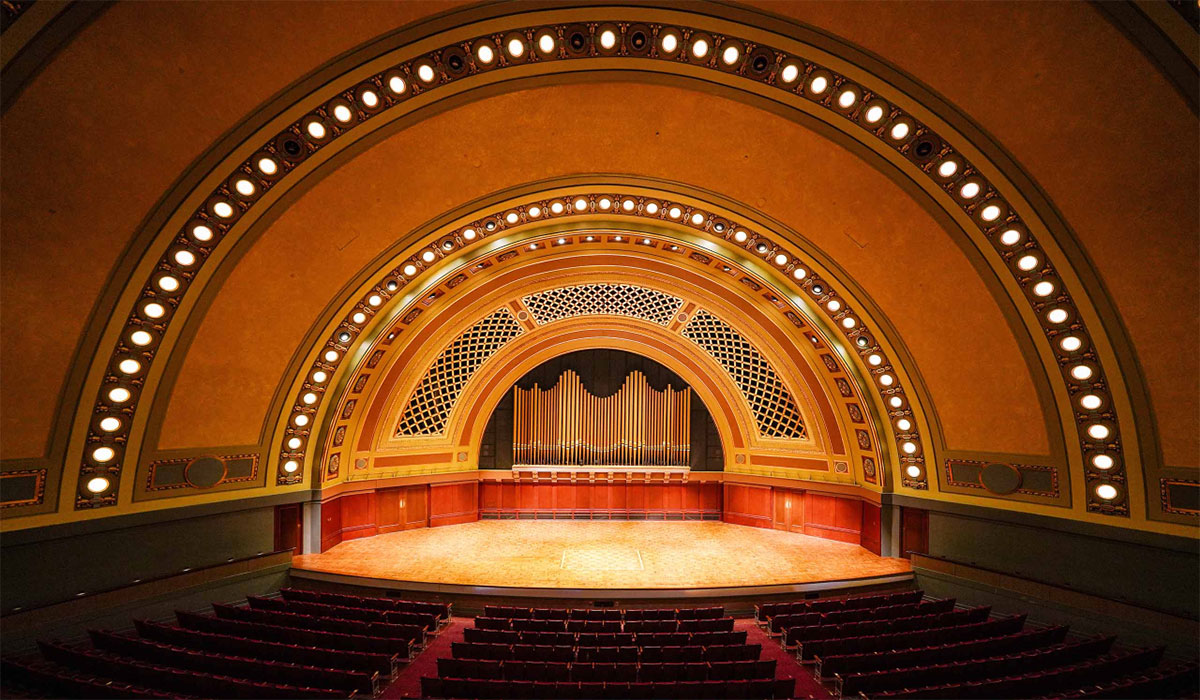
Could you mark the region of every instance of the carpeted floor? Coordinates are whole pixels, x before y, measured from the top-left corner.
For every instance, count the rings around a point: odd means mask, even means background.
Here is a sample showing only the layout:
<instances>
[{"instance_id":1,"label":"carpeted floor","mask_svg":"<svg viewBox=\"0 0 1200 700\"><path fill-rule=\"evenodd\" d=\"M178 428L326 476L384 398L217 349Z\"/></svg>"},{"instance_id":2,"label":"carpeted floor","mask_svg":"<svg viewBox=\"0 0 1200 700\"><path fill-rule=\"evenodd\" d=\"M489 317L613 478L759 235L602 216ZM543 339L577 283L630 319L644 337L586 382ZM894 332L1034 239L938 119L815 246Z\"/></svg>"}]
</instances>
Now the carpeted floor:
<instances>
[{"instance_id":1,"label":"carpeted floor","mask_svg":"<svg viewBox=\"0 0 1200 700\"><path fill-rule=\"evenodd\" d=\"M386 534L344 542L323 553L294 557L293 569L402 581L450 584L552 588L663 588L730 587L802 583L908 573L911 569L908 560L879 557L857 545L792 533L713 522L482 521L472 523Z\"/></svg>"},{"instance_id":2,"label":"carpeted floor","mask_svg":"<svg viewBox=\"0 0 1200 700\"><path fill-rule=\"evenodd\" d=\"M761 644L762 650L760 658L764 660L776 659L776 678L792 676L797 680L794 698L804 698L816 700L831 697L831 693L818 683L808 667L801 665L792 654L787 651L778 643L777 638L770 638L752 619L735 620L734 630L747 630L747 644Z\"/></svg>"}]
</instances>

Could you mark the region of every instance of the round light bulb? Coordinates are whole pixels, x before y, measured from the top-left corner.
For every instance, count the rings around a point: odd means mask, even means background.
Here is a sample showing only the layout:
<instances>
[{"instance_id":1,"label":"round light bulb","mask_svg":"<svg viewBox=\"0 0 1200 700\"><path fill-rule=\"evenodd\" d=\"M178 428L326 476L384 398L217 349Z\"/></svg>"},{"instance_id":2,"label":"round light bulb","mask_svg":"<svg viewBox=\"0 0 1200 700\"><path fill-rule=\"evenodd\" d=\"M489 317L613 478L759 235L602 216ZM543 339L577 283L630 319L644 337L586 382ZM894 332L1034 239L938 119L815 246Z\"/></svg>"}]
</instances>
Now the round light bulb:
<instances>
[{"instance_id":1,"label":"round light bulb","mask_svg":"<svg viewBox=\"0 0 1200 700\"><path fill-rule=\"evenodd\" d=\"M1119 492L1112 484L1101 484L1096 487L1095 492L1098 497L1104 500L1113 500L1117 498Z\"/></svg>"},{"instance_id":2,"label":"round light bulb","mask_svg":"<svg viewBox=\"0 0 1200 700\"><path fill-rule=\"evenodd\" d=\"M599 39L601 47L607 50L614 48L617 40L616 34L611 30L604 30L601 34Z\"/></svg>"},{"instance_id":3,"label":"round light bulb","mask_svg":"<svg viewBox=\"0 0 1200 700\"><path fill-rule=\"evenodd\" d=\"M115 452L112 448L105 446L94 449L92 453L92 459L99 463L105 463L111 461L115 456Z\"/></svg>"},{"instance_id":4,"label":"round light bulb","mask_svg":"<svg viewBox=\"0 0 1200 700\"><path fill-rule=\"evenodd\" d=\"M740 56L740 50L735 46L727 46L722 53L722 61L727 65L732 65L737 62Z\"/></svg>"},{"instance_id":5,"label":"round light bulb","mask_svg":"<svg viewBox=\"0 0 1200 700\"><path fill-rule=\"evenodd\" d=\"M675 52L678 47L678 37L673 33L666 33L662 36L660 44L663 51L669 54Z\"/></svg>"},{"instance_id":6,"label":"round light bulb","mask_svg":"<svg viewBox=\"0 0 1200 700\"><path fill-rule=\"evenodd\" d=\"M493 62L495 55L490 45L482 44L476 48L476 57L479 62L485 64L489 64Z\"/></svg>"},{"instance_id":7,"label":"round light bulb","mask_svg":"<svg viewBox=\"0 0 1200 700\"><path fill-rule=\"evenodd\" d=\"M149 332L142 330L137 330L130 334L130 342L138 346L144 346L148 345L153 341L153 337Z\"/></svg>"},{"instance_id":8,"label":"round light bulb","mask_svg":"<svg viewBox=\"0 0 1200 700\"><path fill-rule=\"evenodd\" d=\"M128 389L121 387L112 388L108 393L108 397L111 402L120 404L126 402L131 398L131 394Z\"/></svg>"},{"instance_id":9,"label":"round light bulb","mask_svg":"<svg viewBox=\"0 0 1200 700\"><path fill-rule=\"evenodd\" d=\"M693 42L691 50L694 57L699 59L705 57L709 51L709 45L706 39L701 38Z\"/></svg>"},{"instance_id":10,"label":"round light bulb","mask_svg":"<svg viewBox=\"0 0 1200 700\"><path fill-rule=\"evenodd\" d=\"M336 120L343 123L349 122L353 116L351 111L347 106L339 104L333 109L333 115Z\"/></svg>"},{"instance_id":11,"label":"round light bulb","mask_svg":"<svg viewBox=\"0 0 1200 700\"><path fill-rule=\"evenodd\" d=\"M110 486L110 483L108 479L101 477L95 477L86 482L86 489L93 494L98 494L108 490Z\"/></svg>"},{"instance_id":12,"label":"round light bulb","mask_svg":"<svg viewBox=\"0 0 1200 700\"><path fill-rule=\"evenodd\" d=\"M823 94L828 87L828 80L823 76L817 76L810 82L809 87L810 91L815 94Z\"/></svg>"},{"instance_id":13,"label":"round light bulb","mask_svg":"<svg viewBox=\"0 0 1200 700\"><path fill-rule=\"evenodd\" d=\"M100 421L99 426L104 432L114 432L121 428L122 423L120 419L111 416L105 418Z\"/></svg>"},{"instance_id":14,"label":"round light bulb","mask_svg":"<svg viewBox=\"0 0 1200 700\"><path fill-rule=\"evenodd\" d=\"M327 132L324 126L319 121L312 121L307 124L306 130L311 137L315 139L322 139L326 137Z\"/></svg>"},{"instance_id":15,"label":"round light bulb","mask_svg":"<svg viewBox=\"0 0 1200 700\"><path fill-rule=\"evenodd\" d=\"M787 64L780 73L780 80L785 83L791 83L795 81L799 74L799 70L796 64Z\"/></svg>"},{"instance_id":16,"label":"round light bulb","mask_svg":"<svg viewBox=\"0 0 1200 700\"><path fill-rule=\"evenodd\" d=\"M203 225L196 225L191 232L192 236L197 240L202 242L206 242L212 239L214 235L212 230L210 227Z\"/></svg>"}]
</instances>

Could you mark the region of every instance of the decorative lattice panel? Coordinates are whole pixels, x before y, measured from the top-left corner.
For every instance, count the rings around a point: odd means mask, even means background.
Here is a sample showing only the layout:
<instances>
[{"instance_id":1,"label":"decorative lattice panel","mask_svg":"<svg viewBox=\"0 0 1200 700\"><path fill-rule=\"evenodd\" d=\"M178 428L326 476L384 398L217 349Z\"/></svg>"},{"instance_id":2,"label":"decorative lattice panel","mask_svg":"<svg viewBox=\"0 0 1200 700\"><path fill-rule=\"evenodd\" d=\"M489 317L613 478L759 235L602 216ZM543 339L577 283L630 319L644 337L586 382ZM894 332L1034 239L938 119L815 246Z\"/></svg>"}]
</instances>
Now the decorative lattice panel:
<instances>
[{"instance_id":1,"label":"decorative lattice panel","mask_svg":"<svg viewBox=\"0 0 1200 700\"><path fill-rule=\"evenodd\" d=\"M586 284L545 291L524 297L522 301L532 314L536 324L541 325L567 318L590 315L617 315L637 318L666 326L684 303L681 299L659 291L625 284Z\"/></svg>"},{"instance_id":2,"label":"decorative lattice panel","mask_svg":"<svg viewBox=\"0 0 1200 700\"><path fill-rule=\"evenodd\" d=\"M705 310L698 310L682 330L682 334L705 350L728 372L745 396L755 417L760 434L767 437L786 438L805 438L806 431L800 412L790 394L771 365L746 338L728 325Z\"/></svg>"},{"instance_id":3,"label":"decorative lattice panel","mask_svg":"<svg viewBox=\"0 0 1200 700\"><path fill-rule=\"evenodd\" d=\"M507 308L500 308L460 335L442 351L426 373L406 406L396 430L396 435L435 435L443 432L448 418L461 391L480 366L508 342L522 334L523 328Z\"/></svg>"}]
</instances>

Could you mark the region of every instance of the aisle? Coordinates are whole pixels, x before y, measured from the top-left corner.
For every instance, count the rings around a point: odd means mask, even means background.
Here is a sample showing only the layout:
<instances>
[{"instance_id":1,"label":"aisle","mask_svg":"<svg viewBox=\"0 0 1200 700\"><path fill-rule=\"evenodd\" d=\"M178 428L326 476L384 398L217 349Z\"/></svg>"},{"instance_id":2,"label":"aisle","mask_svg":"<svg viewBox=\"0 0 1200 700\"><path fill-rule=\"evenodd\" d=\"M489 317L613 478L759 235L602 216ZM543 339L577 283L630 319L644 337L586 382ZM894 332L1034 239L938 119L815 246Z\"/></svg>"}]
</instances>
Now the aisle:
<instances>
[{"instance_id":1,"label":"aisle","mask_svg":"<svg viewBox=\"0 0 1200 700\"><path fill-rule=\"evenodd\" d=\"M421 694L421 676L437 676L437 659L451 656L451 643L464 641L464 628L472 623L473 617L452 617L449 625L443 629L430 645L419 654L416 659L401 670L395 681L377 697L381 700L392 700L402 698L419 698Z\"/></svg>"},{"instance_id":2,"label":"aisle","mask_svg":"<svg viewBox=\"0 0 1200 700\"><path fill-rule=\"evenodd\" d=\"M776 659L776 678L791 676L797 679L794 697L818 700L832 697L831 693L818 683L809 668L799 663L792 654L787 651L778 643L777 638L770 638L751 618L735 620L734 630L747 630L747 643L762 645L761 660Z\"/></svg>"}]
</instances>

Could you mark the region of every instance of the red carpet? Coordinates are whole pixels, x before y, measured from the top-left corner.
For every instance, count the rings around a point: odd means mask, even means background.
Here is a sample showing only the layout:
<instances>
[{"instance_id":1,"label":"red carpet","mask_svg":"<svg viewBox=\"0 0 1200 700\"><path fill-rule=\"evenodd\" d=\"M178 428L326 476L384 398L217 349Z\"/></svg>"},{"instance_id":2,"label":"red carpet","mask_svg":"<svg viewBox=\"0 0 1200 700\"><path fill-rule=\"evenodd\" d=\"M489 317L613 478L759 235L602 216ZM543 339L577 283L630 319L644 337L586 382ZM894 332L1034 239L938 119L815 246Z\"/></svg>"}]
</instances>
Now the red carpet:
<instances>
[{"instance_id":1,"label":"red carpet","mask_svg":"<svg viewBox=\"0 0 1200 700\"><path fill-rule=\"evenodd\" d=\"M471 617L453 617L450 624L420 653L414 661L402 669L394 682L382 691L378 697L379 699L417 698L421 697L421 676L437 676L437 659L451 656L451 644L457 641L462 642L464 637L463 629L474 621Z\"/></svg>"},{"instance_id":2,"label":"red carpet","mask_svg":"<svg viewBox=\"0 0 1200 700\"><path fill-rule=\"evenodd\" d=\"M794 657L779 644L776 638L770 638L751 618L735 620L734 630L747 630L747 644L761 644L762 650L760 658L765 660L776 659L776 678L792 676L796 679L795 698L821 699L833 697L831 693L818 683L808 668L800 664Z\"/></svg>"}]
</instances>

